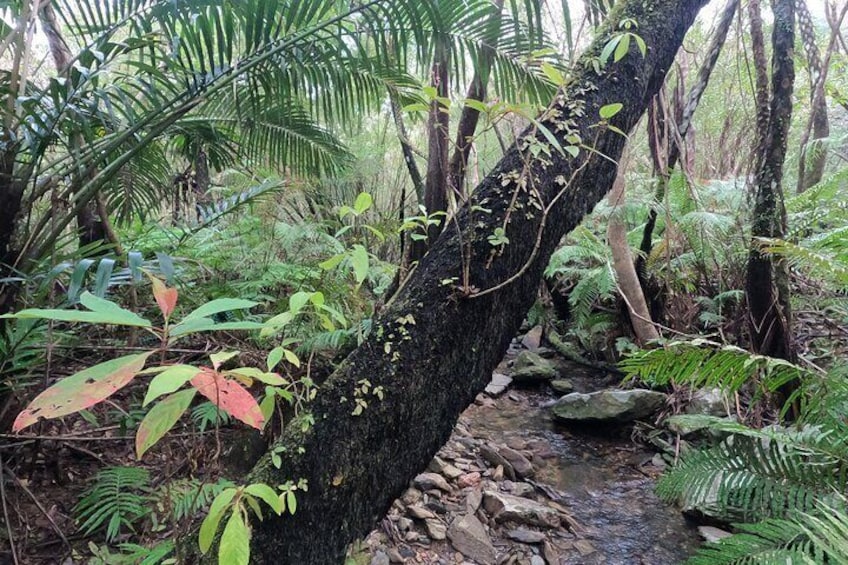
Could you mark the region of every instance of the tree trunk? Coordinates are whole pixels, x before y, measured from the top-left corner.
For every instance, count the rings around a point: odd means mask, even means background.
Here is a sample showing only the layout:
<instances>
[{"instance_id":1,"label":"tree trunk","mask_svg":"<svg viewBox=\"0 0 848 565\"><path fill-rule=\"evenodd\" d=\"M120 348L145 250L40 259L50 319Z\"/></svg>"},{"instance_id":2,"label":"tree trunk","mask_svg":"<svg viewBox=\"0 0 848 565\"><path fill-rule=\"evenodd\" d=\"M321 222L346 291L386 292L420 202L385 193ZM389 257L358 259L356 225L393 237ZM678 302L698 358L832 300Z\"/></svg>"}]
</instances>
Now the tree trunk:
<instances>
[{"instance_id":1,"label":"tree trunk","mask_svg":"<svg viewBox=\"0 0 848 565\"><path fill-rule=\"evenodd\" d=\"M753 159L756 172L762 167L760 161L764 152L770 116L769 99L768 66L765 51L762 16L760 6L760 0L749 0L748 10L752 48L753 65L756 79L755 84L756 92L755 96L757 136L753 151Z\"/></svg>"},{"instance_id":2,"label":"tree trunk","mask_svg":"<svg viewBox=\"0 0 848 565\"><path fill-rule=\"evenodd\" d=\"M652 321L645 297L635 267L627 238L627 231L626 224L622 217L622 211L625 201L625 168L620 162L619 171L608 198L610 205L613 209L609 219L607 237L611 249L613 260L613 267L615 271L619 289L627 307L627 311L638 343L643 346L648 342L659 339L660 335Z\"/></svg>"},{"instance_id":3,"label":"tree trunk","mask_svg":"<svg viewBox=\"0 0 848 565\"><path fill-rule=\"evenodd\" d=\"M805 0L796 0L796 13L799 30L806 55L809 69L811 91L810 95L811 109L810 124L803 134L799 158L798 177L796 190L800 194L821 181L827 160L827 150L822 140L828 137L830 133L826 98L824 91L827 69L823 65L816 41L815 33L811 16ZM812 128L812 140L807 145L808 138Z\"/></svg>"},{"instance_id":4,"label":"tree trunk","mask_svg":"<svg viewBox=\"0 0 848 565\"><path fill-rule=\"evenodd\" d=\"M752 221L752 237L781 238L785 235L786 221L782 183L782 177L792 110L792 96L794 81L793 43L794 39L794 0L775 0L773 4L775 19L773 35L772 92L768 130L758 136L765 140L756 177L756 190ZM788 269L784 260L761 253L755 240L751 246L747 268L746 288L751 336L753 349L758 353L790 360L794 359L791 329L791 315L789 299Z\"/></svg>"},{"instance_id":5,"label":"tree trunk","mask_svg":"<svg viewBox=\"0 0 848 565\"><path fill-rule=\"evenodd\" d=\"M593 150L581 149L576 159L554 149L537 161L526 146L528 138L545 145L549 140L531 126L484 180L420 262L418 268L374 322L371 335L322 386L311 408L315 423L304 433L298 422L288 426L275 447L284 447L282 468L277 469L266 454L247 479L277 485L289 479L307 479L309 490L299 494L297 514L268 518L255 526L252 538L253 564L324 565L341 562L346 545L367 533L414 476L446 441L459 415L485 386L534 299L545 264L565 233L573 229L608 191L616 175L616 163L625 144L625 137L599 125L599 108L620 102L624 107L610 122L619 129L630 132L659 88L689 26L705 0L632 0L618 2L606 26L575 69L572 80L541 119L564 147L570 135L579 135ZM591 63L618 29L623 17L639 21L639 33L649 47L645 58L634 45L627 56L596 74ZM490 238L510 215L504 231L510 242L495 248ZM384 400L362 390L362 380L382 389ZM367 407L358 417L351 414L357 397L367 401Z\"/></svg>"}]
</instances>

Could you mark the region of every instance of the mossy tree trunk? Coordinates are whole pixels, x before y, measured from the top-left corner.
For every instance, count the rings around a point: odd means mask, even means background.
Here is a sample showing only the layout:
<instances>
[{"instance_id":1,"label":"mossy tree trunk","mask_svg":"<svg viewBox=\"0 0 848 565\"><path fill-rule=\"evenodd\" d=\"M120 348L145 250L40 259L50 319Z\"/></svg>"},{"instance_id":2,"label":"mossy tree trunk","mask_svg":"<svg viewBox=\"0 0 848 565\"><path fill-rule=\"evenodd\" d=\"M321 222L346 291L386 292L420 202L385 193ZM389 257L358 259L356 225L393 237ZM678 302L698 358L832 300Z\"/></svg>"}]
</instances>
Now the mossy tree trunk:
<instances>
[{"instance_id":1,"label":"mossy tree trunk","mask_svg":"<svg viewBox=\"0 0 848 565\"><path fill-rule=\"evenodd\" d=\"M758 134L764 145L758 161L752 223L752 243L747 266L746 288L752 345L756 352L789 360L794 358L791 329L788 271L785 261L762 253L757 238L781 238L785 235L786 223L782 178L792 111L792 96L795 76L793 56L794 34L794 0L775 0L773 4L774 18L771 93L767 130Z\"/></svg>"},{"instance_id":2,"label":"mossy tree trunk","mask_svg":"<svg viewBox=\"0 0 848 565\"><path fill-rule=\"evenodd\" d=\"M415 474L421 471L447 439L459 415L484 388L535 297L543 269L562 236L576 226L609 191L626 138L600 123L599 108L619 102L624 106L610 121L618 129L630 132L663 81L686 32L705 0L632 0L619 2L568 84L540 119L564 147L573 145L566 137L578 134L585 145L575 158L554 149L533 158L533 148L548 145L549 139L531 126L475 191L472 200L464 205L374 324L370 338L348 357L321 388L311 408L315 423L304 433L296 423L289 426L275 447L285 447L281 469L276 469L266 455L247 479L277 485L289 479L306 478L309 490L300 494L297 513L256 523L252 540L253 563L321 565L341 562L346 545L369 531ZM596 73L591 62L616 33L623 18L632 18L649 49L643 58L633 41L630 54ZM383 400L361 390L365 380L372 387L382 387ZM356 398L367 400L367 407L358 417L352 414ZM497 228L504 228L508 244L492 238Z\"/></svg>"}]
</instances>

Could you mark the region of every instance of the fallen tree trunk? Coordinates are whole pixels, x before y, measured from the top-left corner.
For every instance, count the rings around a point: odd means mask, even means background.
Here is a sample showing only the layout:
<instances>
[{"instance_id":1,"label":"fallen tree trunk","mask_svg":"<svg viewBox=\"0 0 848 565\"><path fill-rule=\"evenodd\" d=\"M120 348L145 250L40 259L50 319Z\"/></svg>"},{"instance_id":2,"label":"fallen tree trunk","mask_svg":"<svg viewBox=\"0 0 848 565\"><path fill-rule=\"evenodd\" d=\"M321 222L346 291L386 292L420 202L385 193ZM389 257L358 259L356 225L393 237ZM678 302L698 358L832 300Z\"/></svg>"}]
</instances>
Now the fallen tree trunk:
<instances>
[{"instance_id":1,"label":"fallen tree trunk","mask_svg":"<svg viewBox=\"0 0 848 565\"><path fill-rule=\"evenodd\" d=\"M367 533L417 472L421 471L449 436L459 415L485 386L535 297L542 271L562 236L575 227L611 187L626 137L605 126L598 114L601 107L620 102L622 109L609 121L619 130L631 130L659 88L689 26L705 0L632 0L620 2L556 100L540 118L562 147L575 145L573 135L579 135L584 145L576 158L549 146L550 138L531 126L475 191L473 197L450 223L375 323L370 338L350 355L322 387L311 409L316 423L305 432L290 424L277 445L286 448L281 469L274 468L268 455L253 470L249 480L278 485L289 479L307 478L309 491L299 494L297 513L256 523L252 540L253 562L300 565L340 564L346 545ZM637 32L648 46L645 58L632 40L629 54L596 72L593 67L606 43L622 32L618 24L626 17L638 22ZM352 415L356 398L368 402L361 415ZM373 387L382 387L383 401L374 396ZM504 228L508 243L498 237L497 228ZM545 145L551 154L534 149ZM362 391L366 380L373 391Z\"/></svg>"}]
</instances>

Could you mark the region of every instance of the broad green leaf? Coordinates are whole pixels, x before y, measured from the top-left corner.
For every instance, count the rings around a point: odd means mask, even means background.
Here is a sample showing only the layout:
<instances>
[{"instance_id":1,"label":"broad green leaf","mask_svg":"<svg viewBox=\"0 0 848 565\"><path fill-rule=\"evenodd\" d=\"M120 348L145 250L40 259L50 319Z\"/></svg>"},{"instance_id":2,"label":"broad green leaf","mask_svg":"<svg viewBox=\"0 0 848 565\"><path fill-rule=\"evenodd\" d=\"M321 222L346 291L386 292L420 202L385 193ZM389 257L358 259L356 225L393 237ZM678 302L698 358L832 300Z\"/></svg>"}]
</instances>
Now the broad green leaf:
<instances>
[{"instance_id":1,"label":"broad green leaf","mask_svg":"<svg viewBox=\"0 0 848 565\"><path fill-rule=\"evenodd\" d=\"M373 200L372 195L366 192L361 192L357 197L354 204L354 208L357 214L361 214L367 210L373 205Z\"/></svg>"},{"instance_id":2,"label":"broad green leaf","mask_svg":"<svg viewBox=\"0 0 848 565\"><path fill-rule=\"evenodd\" d=\"M245 493L243 496L242 500L244 500L253 511L255 516L261 521L263 520L263 515L262 510L256 498L250 495Z\"/></svg>"},{"instance_id":3,"label":"broad green leaf","mask_svg":"<svg viewBox=\"0 0 848 565\"><path fill-rule=\"evenodd\" d=\"M213 315L223 312L244 309L249 309L259 304L253 301L234 298L219 298L211 301L200 306L187 315L181 321L181 325L187 321L202 318L208 318Z\"/></svg>"},{"instance_id":4,"label":"broad green leaf","mask_svg":"<svg viewBox=\"0 0 848 565\"><path fill-rule=\"evenodd\" d=\"M121 357L95 365L61 380L37 396L18 416L13 425L13 431L17 432L35 423L41 418L55 418L78 412L104 400L128 384L143 367L151 352Z\"/></svg>"},{"instance_id":5,"label":"broad green leaf","mask_svg":"<svg viewBox=\"0 0 848 565\"><path fill-rule=\"evenodd\" d=\"M485 103L478 100L472 99L464 99L464 105L469 107L479 112L484 114L488 112L488 108Z\"/></svg>"},{"instance_id":6,"label":"broad green leaf","mask_svg":"<svg viewBox=\"0 0 848 565\"><path fill-rule=\"evenodd\" d=\"M367 277L369 266L369 256L367 251L363 245L355 244L351 252L351 261L355 277L357 284L361 284Z\"/></svg>"},{"instance_id":7,"label":"broad green leaf","mask_svg":"<svg viewBox=\"0 0 848 565\"><path fill-rule=\"evenodd\" d=\"M171 393L177 390L199 373L202 369L189 365L176 365L167 367L151 380L147 392L143 401L143 406L145 406L155 399L162 395Z\"/></svg>"},{"instance_id":8,"label":"broad green leaf","mask_svg":"<svg viewBox=\"0 0 848 565\"><path fill-rule=\"evenodd\" d=\"M309 301L313 294L312 292L300 291L295 293L290 297L289 302L289 310L293 315L297 315L303 307Z\"/></svg>"},{"instance_id":9,"label":"broad green leaf","mask_svg":"<svg viewBox=\"0 0 848 565\"><path fill-rule=\"evenodd\" d=\"M560 86L564 84L565 80L563 76L559 70L555 67L549 63L543 62L541 65L541 70L550 81L555 85Z\"/></svg>"},{"instance_id":10,"label":"broad green leaf","mask_svg":"<svg viewBox=\"0 0 848 565\"><path fill-rule=\"evenodd\" d=\"M273 509L276 514L281 514L283 510L283 504L278 494L269 485L259 483L249 485L245 488L245 492L261 499Z\"/></svg>"},{"instance_id":11,"label":"broad green leaf","mask_svg":"<svg viewBox=\"0 0 848 565\"><path fill-rule=\"evenodd\" d=\"M225 351L214 353L209 355L209 357L215 370L218 370L222 364L231 359L239 355L240 351Z\"/></svg>"},{"instance_id":12,"label":"broad green leaf","mask_svg":"<svg viewBox=\"0 0 848 565\"><path fill-rule=\"evenodd\" d=\"M171 338L182 337L189 334L194 333L209 331L238 330L261 330L266 326L262 323L245 321L239 322L229 322L217 323L209 317L189 320L188 323L182 322L172 327L170 333Z\"/></svg>"},{"instance_id":13,"label":"broad green leaf","mask_svg":"<svg viewBox=\"0 0 848 565\"><path fill-rule=\"evenodd\" d=\"M199 545L202 553L206 554L210 549L222 517L232 501L234 497L238 492L236 488L227 488L220 493L213 501L206 517L202 523L199 532Z\"/></svg>"},{"instance_id":14,"label":"broad green leaf","mask_svg":"<svg viewBox=\"0 0 848 565\"><path fill-rule=\"evenodd\" d=\"M221 374L205 368L191 380L192 385L215 405L228 414L250 426L260 430L264 427L265 421L257 402L248 391L234 380L226 378Z\"/></svg>"},{"instance_id":15,"label":"broad green leaf","mask_svg":"<svg viewBox=\"0 0 848 565\"><path fill-rule=\"evenodd\" d=\"M300 366L300 360L296 354L292 351L288 349L284 349L283 353L284 353L286 360L291 364L299 368Z\"/></svg>"},{"instance_id":16,"label":"broad green leaf","mask_svg":"<svg viewBox=\"0 0 848 565\"><path fill-rule=\"evenodd\" d=\"M80 296L80 303L91 311L48 309L26 309L15 314L0 316L4 318L31 319L46 319L71 322L82 322L143 327L151 327L151 322L128 310L122 308L113 302L97 297L87 291Z\"/></svg>"},{"instance_id":17,"label":"broad green leaf","mask_svg":"<svg viewBox=\"0 0 848 565\"><path fill-rule=\"evenodd\" d=\"M288 508L290 514L295 514L297 507L297 500L294 491L288 491L286 494L286 504Z\"/></svg>"},{"instance_id":18,"label":"broad green leaf","mask_svg":"<svg viewBox=\"0 0 848 565\"><path fill-rule=\"evenodd\" d=\"M624 105L620 103L614 103L600 107L599 114L602 119L606 120L611 118L620 112Z\"/></svg>"},{"instance_id":19,"label":"broad green leaf","mask_svg":"<svg viewBox=\"0 0 848 565\"><path fill-rule=\"evenodd\" d=\"M286 384L286 381L279 374L271 372L264 372L254 367L242 367L224 372L225 374L243 377L256 380L265 384L276 386L280 386Z\"/></svg>"},{"instance_id":20,"label":"broad green leaf","mask_svg":"<svg viewBox=\"0 0 848 565\"><path fill-rule=\"evenodd\" d=\"M429 111L429 105L422 103L413 103L403 107L402 110L405 112L425 112Z\"/></svg>"},{"instance_id":21,"label":"broad green leaf","mask_svg":"<svg viewBox=\"0 0 848 565\"><path fill-rule=\"evenodd\" d=\"M235 509L229 519L222 535L219 548L218 559L218 564L235 565L249 565L250 547L250 531L244 523L241 511Z\"/></svg>"},{"instance_id":22,"label":"broad green leaf","mask_svg":"<svg viewBox=\"0 0 848 565\"><path fill-rule=\"evenodd\" d=\"M282 359L284 355L284 348L279 346L274 348L268 353L267 360L267 365L268 371L272 371L279 363Z\"/></svg>"},{"instance_id":23,"label":"broad green leaf","mask_svg":"<svg viewBox=\"0 0 848 565\"><path fill-rule=\"evenodd\" d=\"M618 35L610 39L603 49L600 55L600 59L603 64L606 64L610 56L616 48L620 41L621 41L622 35Z\"/></svg>"},{"instance_id":24,"label":"broad green leaf","mask_svg":"<svg viewBox=\"0 0 848 565\"><path fill-rule=\"evenodd\" d=\"M331 270L339 265L344 258L346 254L341 253L333 256L323 262L319 263L319 267L324 270Z\"/></svg>"},{"instance_id":25,"label":"broad green leaf","mask_svg":"<svg viewBox=\"0 0 848 565\"><path fill-rule=\"evenodd\" d=\"M104 297L108 289L111 276L114 270L115 260L108 258L101 259L96 272L95 279L94 294L99 297Z\"/></svg>"},{"instance_id":26,"label":"broad green leaf","mask_svg":"<svg viewBox=\"0 0 848 565\"><path fill-rule=\"evenodd\" d=\"M187 389L171 395L159 402L149 411L140 424L136 436L136 448L137 458L141 459L144 453L161 439L176 423L189 407L196 394L195 389Z\"/></svg>"},{"instance_id":27,"label":"broad green leaf","mask_svg":"<svg viewBox=\"0 0 848 565\"><path fill-rule=\"evenodd\" d=\"M622 37L615 49L614 60L616 62L620 61L629 51L631 35L630 33L625 33Z\"/></svg>"}]
</instances>

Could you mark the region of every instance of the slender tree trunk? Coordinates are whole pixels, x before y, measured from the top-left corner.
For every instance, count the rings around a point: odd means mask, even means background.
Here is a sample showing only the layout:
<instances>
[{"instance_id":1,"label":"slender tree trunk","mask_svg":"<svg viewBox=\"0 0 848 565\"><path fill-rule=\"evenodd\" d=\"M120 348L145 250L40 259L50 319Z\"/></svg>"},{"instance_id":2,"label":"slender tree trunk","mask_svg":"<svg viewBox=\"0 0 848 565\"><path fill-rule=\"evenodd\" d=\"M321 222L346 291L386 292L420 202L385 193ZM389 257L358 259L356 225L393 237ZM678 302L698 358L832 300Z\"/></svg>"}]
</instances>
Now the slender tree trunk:
<instances>
[{"instance_id":1,"label":"slender tree trunk","mask_svg":"<svg viewBox=\"0 0 848 565\"><path fill-rule=\"evenodd\" d=\"M823 142L830 134L826 97L824 91L824 86L828 70L822 63L816 40L812 19L805 0L796 0L796 13L798 25L808 64L811 90L810 94L811 110L810 122L802 135L798 169L797 192L802 193L822 180L827 159L827 150ZM828 62L836 42L831 42L827 56ZM812 140L810 140L810 130L812 130Z\"/></svg>"},{"instance_id":2,"label":"slender tree trunk","mask_svg":"<svg viewBox=\"0 0 848 565\"><path fill-rule=\"evenodd\" d=\"M415 152L409 140L397 95L396 93L390 91L389 96L392 116L395 124L404 160L406 166L419 204L424 205L424 183L419 168L415 159Z\"/></svg>"},{"instance_id":3,"label":"slender tree trunk","mask_svg":"<svg viewBox=\"0 0 848 565\"><path fill-rule=\"evenodd\" d=\"M375 321L369 339L349 356L321 388L311 408L315 423L304 432L297 421L286 429L275 447L283 447L281 468L276 468L266 454L247 479L277 485L289 479L307 479L309 490L300 494L296 514L270 517L255 526L252 538L253 564L325 565L341 562L345 546L368 531L447 439L458 417L487 383L535 297L543 270L563 235L577 226L611 187L626 137L598 125L600 107L620 102L624 107L610 122L625 132L631 130L662 83L685 34L705 0L620 0L584 58L575 67L573 79L540 119L556 135L559 145L568 145L567 136L579 135L593 150L582 149L576 159L553 149L550 158L537 161L526 147L527 138L545 144L548 138L530 127L489 174L435 242L408 281ZM596 74L590 62L618 30L623 17L639 21L639 33L649 47L644 58L634 44L629 54ZM509 243L494 248L490 239L497 228L504 227ZM383 400L361 390L362 379L383 390ZM366 399L368 407L357 417L352 414L354 398Z\"/></svg>"},{"instance_id":4,"label":"slender tree trunk","mask_svg":"<svg viewBox=\"0 0 848 565\"><path fill-rule=\"evenodd\" d=\"M782 182L783 170L792 111L792 95L795 77L793 55L794 33L794 0L774 0L773 9L775 18L773 35L772 92L768 130L759 134L765 142L756 176L756 188L752 222L752 237L781 238L785 235L786 219ZM784 260L761 253L755 240L750 250L747 268L746 288L752 345L756 352L793 361L795 355L792 341L788 270Z\"/></svg>"},{"instance_id":5,"label":"slender tree trunk","mask_svg":"<svg viewBox=\"0 0 848 565\"><path fill-rule=\"evenodd\" d=\"M622 211L625 201L625 168L622 161L619 165L619 170L608 198L609 203L613 210L608 222L607 238L612 252L613 264L620 292L625 301L630 320L638 343L643 346L648 342L659 339L660 335L652 321L645 297L634 264L627 237L627 229L626 224L622 217Z\"/></svg>"},{"instance_id":6,"label":"slender tree trunk","mask_svg":"<svg viewBox=\"0 0 848 565\"><path fill-rule=\"evenodd\" d=\"M748 9L749 21L752 46L752 55L755 77L755 88L756 118L757 136L753 151L754 170L759 171L761 167L760 161L765 150L766 136L768 130L770 117L769 97L768 62L766 57L762 18L760 6L760 0L749 0Z\"/></svg>"}]
</instances>

